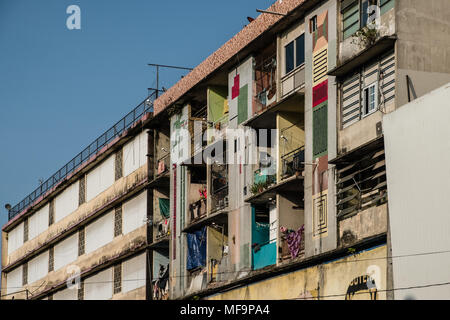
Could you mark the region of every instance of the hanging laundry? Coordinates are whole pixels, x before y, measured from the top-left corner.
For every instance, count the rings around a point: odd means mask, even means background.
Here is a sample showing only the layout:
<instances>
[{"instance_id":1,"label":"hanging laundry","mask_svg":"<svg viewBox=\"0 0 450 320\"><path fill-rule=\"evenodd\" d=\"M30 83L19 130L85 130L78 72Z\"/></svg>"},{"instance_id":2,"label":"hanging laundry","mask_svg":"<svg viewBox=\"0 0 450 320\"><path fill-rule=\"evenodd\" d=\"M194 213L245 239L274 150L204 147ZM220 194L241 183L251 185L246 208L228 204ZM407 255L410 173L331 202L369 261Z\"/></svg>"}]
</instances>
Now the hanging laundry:
<instances>
[{"instance_id":1,"label":"hanging laundry","mask_svg":"<svg viewBox=\"0 0 450 320\"><path fill-rule=\"evenodd\" d=\"M187 243L188 247L187 258L187 270L191 270L200 267L204 267L206 264L206 227L199 230L192 233L187 233Z\"/></svg>"},{"instance_id":2,"label":"hanging laundry","mask_svg":"<svg viewBox=\"0 0 450 320\"><path fill-rule=\"evenodd\" d=\"M286 229L285 227L280 227L281 231L285 233L288 246L292 259L296 258L300 252L304 249L304 224L301 228L296 231Z\"/></svg>"}]
</instances>

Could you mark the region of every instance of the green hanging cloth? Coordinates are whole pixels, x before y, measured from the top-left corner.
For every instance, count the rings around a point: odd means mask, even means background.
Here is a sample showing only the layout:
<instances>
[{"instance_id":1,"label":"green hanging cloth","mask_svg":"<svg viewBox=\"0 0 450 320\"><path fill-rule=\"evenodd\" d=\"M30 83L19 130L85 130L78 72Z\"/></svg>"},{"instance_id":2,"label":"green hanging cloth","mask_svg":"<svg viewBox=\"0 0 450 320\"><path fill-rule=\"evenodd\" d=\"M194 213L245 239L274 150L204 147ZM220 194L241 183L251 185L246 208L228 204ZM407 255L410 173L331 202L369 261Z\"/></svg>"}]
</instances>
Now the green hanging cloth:
<instances>
[{"instance_id":1,"label":"green hanging cloth","mask_svg":"<svg viewBox=\"0 0 450 320\"><path fill-rule=\"evenodd\" d=\"M165 218L169 218L170 216L170 200L168 199L163 198L159 198L159 206L161 215Z\"/></svg>"}]
</instances>

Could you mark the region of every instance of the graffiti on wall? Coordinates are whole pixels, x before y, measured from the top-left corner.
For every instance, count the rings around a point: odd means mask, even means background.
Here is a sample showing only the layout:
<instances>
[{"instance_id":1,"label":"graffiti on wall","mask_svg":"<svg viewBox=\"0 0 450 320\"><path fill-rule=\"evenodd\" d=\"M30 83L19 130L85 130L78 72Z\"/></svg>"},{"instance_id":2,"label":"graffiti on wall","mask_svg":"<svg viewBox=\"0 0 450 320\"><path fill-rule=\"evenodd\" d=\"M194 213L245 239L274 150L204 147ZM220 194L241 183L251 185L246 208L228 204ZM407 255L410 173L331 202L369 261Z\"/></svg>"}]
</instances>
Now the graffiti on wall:
<instances>
[{"instance_id":1,"label":"graffiti on wall","mask_svg":"<svg viewBox=\"0 0 450 320\"><path fill-rule=\"evenodd\" d=\"M371 276L367 275L362 275L352 280L347 290L345 298L347 300L352 300L356 299L361 300L377 300L377 288L375 280Z\"/></svg>"}]
</instances>

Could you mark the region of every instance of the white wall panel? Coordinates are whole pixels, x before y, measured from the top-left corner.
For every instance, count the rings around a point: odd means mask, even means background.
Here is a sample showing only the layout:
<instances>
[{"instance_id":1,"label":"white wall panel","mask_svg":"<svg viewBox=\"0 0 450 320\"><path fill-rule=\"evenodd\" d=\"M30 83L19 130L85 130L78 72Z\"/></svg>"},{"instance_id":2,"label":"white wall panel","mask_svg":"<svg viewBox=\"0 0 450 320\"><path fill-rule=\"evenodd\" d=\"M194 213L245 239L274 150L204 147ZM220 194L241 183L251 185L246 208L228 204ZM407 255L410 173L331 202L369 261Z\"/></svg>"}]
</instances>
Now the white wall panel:
<instances>
[{"instance_id":1,"label":"white wall panel","mask_svg":"<svg viewBox=\"0 0 450 320\"><path fill-rule=\"evenodd\" d=\"M29 240L33 239L43 232L48 229L49 217L49 204L47 204L39 210L33 214L32 214L28 220L29 230Z\"/></svg>"},{"instance_id":2,"label":"white wall panel","mask_svg":"<svg viewBox=\"0 0 450 320\"><path fill-rule=\"evenodd\" d=\"M24 225L24 223L22 222L8 233L8 255L10 254L23 245Z\"/></svg>"},{"instance_id":3,"label":"white wall panel","mask_svg":"<svg viewBox=\"0 0 450 320\"><path fill-rule=\"evenodd\" d=\"M69 264L74 261L78 258L78 232L71 236L54 246L54 269L55 271Z\"/></svg>"},{"instance_id":4,"label":"white wall panel","mask_svg":"<svg viewBox=\"0 0 450 320\"><path fill-rule=\"evenodd\" d=\"M135 289L145 286L146 282L146 255L145 253L136 257L123 262L122 265L122 292L128 292Z\"/></svg>"},{"instance_id":5,"label":"white wall panel","mask_svg":"<svg viewBox=\"0 0 450 320\"><path fill-rule=\"evenodd\" d=\"M46 276L48 273L49 251L45 251L45 252L39 255L33 259L28 262L28 283L30 284Z\"/></svg>"},{"instance_id":6,"label":"white wall panel","mask_svg":"<svg viewBox=\"0 0 450 320\"><path fill-rule=\"evenodd\" d=\"M127 176L145 164L146 164L147 157L146 156L148 152L147 146L148 142L148 134L144 131L138 135L128 143L124 145L123 150L123 176Z\"/></svg>"},{"instance_id":7,"label":"white wall panel","mask_svg":"<svg viewBox=\"0 0 450 320\"><path fill-rule=\"evenodd\" d=\"M7 284L6 293L8 294L16 292L22 290L22 286L23 278L22 276L23 268L22 266L19 266L7 274L6 277Z\"/></svg>"},{"instance_id":8,"label":"white wall panel","mask_svg":"<svg viewBox=\"0 0 450 320\"><path fill-rule=\"evenodd\" d=\"M54 214L55 222L57 222L61 220L73 212L78 208L79 202L79 182L77 181L64 190L62 193L55 198L54 210L55 210Z\"/></svg>"},{"instance_id":9,"label":"white wall panel","mask_svg":"<svg viewBox=\"0 0 450 320\"><path fill-rule=\"evenodd\" d=\"M53 294L53 300L78 300L78 291L76 287L72 288L74 289L65 289L57 292Z\"/></svg>"},{"instance_id":10,"label":"white wall panel","mask_svg":"<svg viewBox=\"0 0 450 320\"><path fill-rule=\"evenodd\" d=\"M139 195L124 203L122 208L123 220L123 234L126 234L144 225L147 217L147 191L144 191Z\"/></svg>"},{"instance_id":11,"label":"white wall panel","mask_svg":"<svg viewBox=\"0 0 450 320\"><path fill-rule=\"evenodd\" d=\"M87 174L86 183L86 195L87 201L91 200L111 186L115 180L115 173L114 169L115 159L115 155L111 155L93 170Z\"/></svg>"},{"instance_id":12,"label":"white wall panel","mask_svg":"<svg viewBox=\"0 0 450 320\"><path fill-rule=\"evenodd\" d=\"M84 282L84 300L107 300L112 298L113 292L113 274L112 267L106 270L99 273L94 276L87 278Z\"/></svg>"},{"instance_id":13,"label":"white wall panel","mask_svg":"<svg viewBox=\"0 0 450 320\"><path fill-rule=\"evenodd\" d=\"M449 213L450 201L449 193L450 187L450 127L447 122L450 117L450 83L443 87L423 96L383 117L383 126L385 145L389 215L392 247L392 256L403 256L398 259L393 259L394 288L407 288L425 286L421 288L394 291L394 299L407 299L421 300L434 299L450 299L450 286L446 285L435 286L450 281L450 232L450 217Z\"/></svg>"},{"instance_id":14,"label":"white wall panel","mask_svg":"<svg viewBox=\"0 0 450 320\"><path fill-rule=\"evenodd\" d=\"M111 211L106 214L102 216L98 219L86 226L85 231L85 250L87 254L94 251L112 241L114 237L114 211Z\"/></svg>"}]
</instances>

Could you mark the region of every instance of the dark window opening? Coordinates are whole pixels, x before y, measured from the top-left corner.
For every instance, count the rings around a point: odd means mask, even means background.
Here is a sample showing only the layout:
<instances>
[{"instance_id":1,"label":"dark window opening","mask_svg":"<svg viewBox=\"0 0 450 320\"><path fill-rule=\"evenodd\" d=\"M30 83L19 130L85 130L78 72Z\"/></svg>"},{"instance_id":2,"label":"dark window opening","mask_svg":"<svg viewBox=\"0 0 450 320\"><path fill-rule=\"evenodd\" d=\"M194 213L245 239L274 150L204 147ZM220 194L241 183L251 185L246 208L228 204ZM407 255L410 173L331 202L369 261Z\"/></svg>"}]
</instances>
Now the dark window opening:
<instances>
[{"instance_id":1,"label":"dark window opening","mask_svg":"<svg viewBox=\"0 0 450 320\"><path fill-rule=\"evenodd\" d=\"M296 41L296 67L298 67L304 63L305 59L305 53L304 42L305 44L304 38L304 34L300 35L295 41Z\"/></svg>"},{"instance_id":2,"label":"dark window opening","mask_svg":"<svg viewBox=\"0 0 450 320\"><path fill-rule=\"evenodd\" d=\"M294 69L294 42L290 42L285 48L285 58L286 62L285 71L286 74L290 72Z\"/></svg>"}]
</instances>

